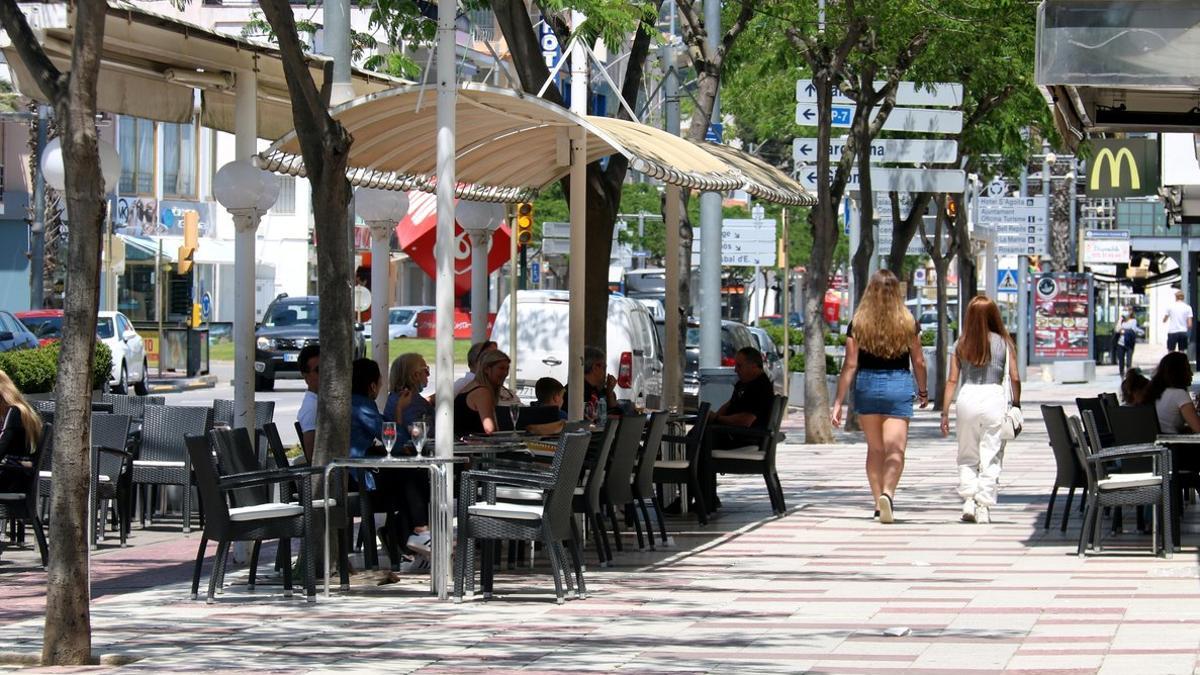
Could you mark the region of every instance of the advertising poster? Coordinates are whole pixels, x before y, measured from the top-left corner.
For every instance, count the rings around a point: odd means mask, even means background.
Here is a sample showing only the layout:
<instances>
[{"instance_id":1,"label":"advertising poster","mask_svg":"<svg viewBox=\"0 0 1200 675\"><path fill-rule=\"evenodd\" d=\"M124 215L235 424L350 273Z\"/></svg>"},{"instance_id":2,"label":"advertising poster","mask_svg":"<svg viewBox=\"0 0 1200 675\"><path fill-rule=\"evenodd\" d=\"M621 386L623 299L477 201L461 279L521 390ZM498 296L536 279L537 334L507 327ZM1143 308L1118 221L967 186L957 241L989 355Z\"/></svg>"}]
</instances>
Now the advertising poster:
<instances>
[{"instance_id":1,"label":"advertising poster","mask_svg":"<svg viewBox=\"0 0 1200 675\"><path fill-rule=\"evenodd\" d=\"M1033 297L1033 348L1031 362L1048 362L1058 360L1086 360L1091 358L1091 280L1088 275L1061 273L1047 273L1034 276Z\"/></svg>"}]
</instances>

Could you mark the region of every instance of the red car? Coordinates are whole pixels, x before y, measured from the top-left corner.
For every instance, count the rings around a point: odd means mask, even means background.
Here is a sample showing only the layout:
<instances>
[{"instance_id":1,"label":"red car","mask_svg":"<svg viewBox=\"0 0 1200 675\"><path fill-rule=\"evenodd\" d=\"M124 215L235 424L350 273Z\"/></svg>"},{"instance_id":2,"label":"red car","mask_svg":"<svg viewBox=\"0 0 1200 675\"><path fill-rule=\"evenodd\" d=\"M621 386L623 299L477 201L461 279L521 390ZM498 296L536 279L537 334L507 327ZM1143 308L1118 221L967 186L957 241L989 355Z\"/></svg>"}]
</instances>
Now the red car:
<instances>
[{"instance_id":1,"label":"red car","mask_svg":"<svg viewBox=\"0 0 1200 675\"><path fill-rule=\"evenodd\" d=\"M40 346L45 346L58 341L62 338L63 315L63 309L41 309L13 313L38 339Z\"/></svg>"}]
</instances>

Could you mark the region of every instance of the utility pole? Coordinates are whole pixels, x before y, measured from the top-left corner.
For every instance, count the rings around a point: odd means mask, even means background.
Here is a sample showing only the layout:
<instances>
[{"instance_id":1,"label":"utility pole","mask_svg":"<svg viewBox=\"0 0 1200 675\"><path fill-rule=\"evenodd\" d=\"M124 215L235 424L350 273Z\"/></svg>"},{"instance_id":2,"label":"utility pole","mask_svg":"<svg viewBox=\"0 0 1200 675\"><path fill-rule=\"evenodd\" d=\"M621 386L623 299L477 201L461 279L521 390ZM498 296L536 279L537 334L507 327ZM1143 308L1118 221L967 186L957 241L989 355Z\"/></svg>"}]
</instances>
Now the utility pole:
<instances>
[{"instance_id":1,"label":"utility pole","mask_svg":"<svg viewBox=\"0 0 1200 675\"><path fill-rule=\"evenodd\" d=\"M721 245L722 198L719 192L703 192L700 197L701 243L700 254L700 337L699 364L702 368L719 366L721 354ZM713 55L717 53L721 23L721 0L704 0L704 21L708 45ZM719 90L714 99L710 124L710 130L721 121Z\"/></svg>"},{"instance_id":2,"label":"utility pole","mask_svg":"<svg viewBox=\"0 0 1200 675\"><path fill-rule=\"evenodd\" d=\"M325 0L323 10L325 42L325 53L333 59L333 83L330 98L330 107L352 100L355 96L351 78L351 0Z\"/></svg>"}]
</instances>

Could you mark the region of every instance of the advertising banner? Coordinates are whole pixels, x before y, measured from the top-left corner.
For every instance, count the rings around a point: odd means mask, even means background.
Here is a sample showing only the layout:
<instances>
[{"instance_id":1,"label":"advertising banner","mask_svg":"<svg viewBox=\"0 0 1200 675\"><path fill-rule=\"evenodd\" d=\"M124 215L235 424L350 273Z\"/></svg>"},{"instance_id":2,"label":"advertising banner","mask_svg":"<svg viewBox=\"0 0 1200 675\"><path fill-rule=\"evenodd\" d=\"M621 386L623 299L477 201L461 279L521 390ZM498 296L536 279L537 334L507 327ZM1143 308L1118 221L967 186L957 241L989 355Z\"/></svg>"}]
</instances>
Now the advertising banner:
<instances>
[{"instance_id":1,"label":"advertising banner","mask_svg":"<svg viewBox=\"0 0 1200 675\"><path fill-rule=\"evenodd\" d=\"M1033 315L1032 328L1033 347L1030 359L1030 363L1043 363L1064 360L1087 360L1091 358L1091 347L1093 327L1091 309L1092 281L1090 275L1069 273L1045 273L1034 276L1032 311Z\"/></svg>"}]
</instances>

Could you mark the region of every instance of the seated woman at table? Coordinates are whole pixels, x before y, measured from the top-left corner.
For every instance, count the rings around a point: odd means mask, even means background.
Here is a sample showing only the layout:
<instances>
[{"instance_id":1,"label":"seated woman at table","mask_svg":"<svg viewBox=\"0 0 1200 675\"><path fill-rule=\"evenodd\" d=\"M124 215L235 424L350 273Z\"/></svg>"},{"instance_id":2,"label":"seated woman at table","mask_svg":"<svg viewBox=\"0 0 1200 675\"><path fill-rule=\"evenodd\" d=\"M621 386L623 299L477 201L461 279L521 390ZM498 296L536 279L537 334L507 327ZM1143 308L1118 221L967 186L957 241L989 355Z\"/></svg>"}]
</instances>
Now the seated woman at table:
<instances>
[{"instance_id":1,"label":"seated woman at table","mask_svg":"<svg viewBox=\"0 0 1200 675\"><path fill-rule=\"evenodd\" d=\"M430 549L430 536L428 532L428 487L422 488L417 479L419 472L400 469L383 469L376 471L355 470L351 473L359 487L370 493L373 507L387 514L387 520L381 532L399 542L406 541L409 551L427 557ZM356 458L382 455L385 451L380 441L384 419L375 402L382 385L382 379L378 365L372 359L356 359L352 365L351 404L350 456Z\"/></svg>"},{"instance_id":2,"label":"seated woman at table","mask_svg":"<svg viewBox=\"0 0 1200 675\"><path fill-rule=\"evenodd\" d=\"M1200 433L1200 416L1189 393L1193 374L1186 353L1182 352L1170 352L1161 359L1142 401L1154 404L1159 422L1160 432L1167 434L1190 433Z\"/></svg>"},{"instance_id":3,"label":"seated woman at table","mask_svg":"<svg viewBox=\"0 0 1200 675\"><path fill-rule=\"evenodd\" d=\"M42 420L7 374L0 369L0 492L24 492L30 475L35 469L32 462L32 452L39 442L42 432Z\"/></svg>"},{"instance_id":4,"label":"seated woman at table","mask_svg":"<svg viewBox=\"0 0 1200 675\"><path fill-rule=\"evenodd\" d=\"M432 424L434 413L432 401L424 397L421 392L428 386L430 370L423 356L417 353L406 353L399 356L393 361L389 370L389 394L383 413L385 421L395 422L397 426L396 444L402 447L412 439L408 427L414 421L425 419L428 424ZM432 428L428 428L427 433L432 436Z\"/></svg>"},{"instance_id":5,"label":"seated woman at table","mask_svg":"<svg viewBox=\"0 0 1200 675\"><path fill-rule=\"evenodd\" d=\"M1122 405L1131 406L1142 405L1144 401L1146 392L1151 381L1137 368L1128 368L1120 386L1121 401Z\"/></svg>"},{"instance_id":6,"label":"seated woman at table","mask_svg":"<svg viewBox=\"0 0 1200 675\"><path fill-rule=\"evenodd\" d=\"M454 398L454 433L457 438L472 434L493 434L499 429L496 416L496 404L500 399L503 383L509 373L511 361L507 355L497 350L491 350L481 355L477 366L475 379Z\"/></svg>"}]
</instances>

